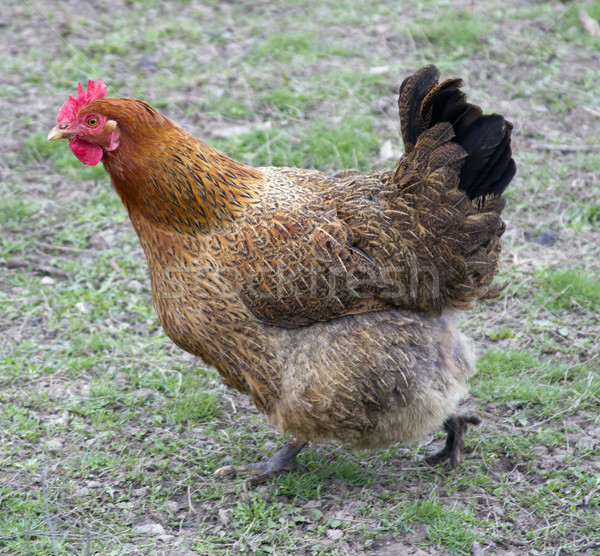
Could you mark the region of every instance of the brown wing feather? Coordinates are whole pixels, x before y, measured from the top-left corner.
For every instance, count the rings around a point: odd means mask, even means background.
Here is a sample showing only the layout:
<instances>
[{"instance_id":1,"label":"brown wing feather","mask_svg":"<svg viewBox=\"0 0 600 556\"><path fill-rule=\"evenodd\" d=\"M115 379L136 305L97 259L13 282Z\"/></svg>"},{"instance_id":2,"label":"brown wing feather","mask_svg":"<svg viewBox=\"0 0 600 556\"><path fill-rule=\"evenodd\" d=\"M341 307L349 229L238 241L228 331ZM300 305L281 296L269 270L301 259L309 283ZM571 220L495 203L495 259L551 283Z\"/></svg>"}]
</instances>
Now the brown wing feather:
<instances>
[{"instance_id":1,"label":"brown wing feather","mask_svg":"<svg viewBox=\"0 0 600 556\"><path fill-rule=\"evenodd\" d=\"M224 239L220 239L220 259L223 263L223 271L235 288L243 302L256 317L266 323L286 327L296 327L319 321L324 321L353 312L358 306L363 310L378 310L386 304L369 294L365 277L377 274L374 262L353 245L353 238L349 227L336 216L334 212L322 206L295 212L276 211L267 221L263 213L254 218L248 213L242 223ZM243 248L234 255L235 246L243 243Z\"/></svg>"},{"instance_id":2,"label":"brown wing feather","mask_svg":"<svg viewBox=\"0 0 600 556\"><path fill-rule=\"evenodd\" d=\"M399 108L406 151L392 172L361 173L350 169L328 178L320 172L282 168L261 169L271 181L258 200L248 202L243 217L231 231L222 261L236 261L225 270L247 308L263 322L292 328L349 314L395 307L437 314L447 307L467 308L476 300L489 295L489 286L498 269L501 236L505 228L500 216L504 203L500 195L515 174L510 148L511 125L498 115L482 116L481 108L466 101L459 78L438 83L439 71L430 65L405 80L400 89Z\"/></svg>"}]
</instances>

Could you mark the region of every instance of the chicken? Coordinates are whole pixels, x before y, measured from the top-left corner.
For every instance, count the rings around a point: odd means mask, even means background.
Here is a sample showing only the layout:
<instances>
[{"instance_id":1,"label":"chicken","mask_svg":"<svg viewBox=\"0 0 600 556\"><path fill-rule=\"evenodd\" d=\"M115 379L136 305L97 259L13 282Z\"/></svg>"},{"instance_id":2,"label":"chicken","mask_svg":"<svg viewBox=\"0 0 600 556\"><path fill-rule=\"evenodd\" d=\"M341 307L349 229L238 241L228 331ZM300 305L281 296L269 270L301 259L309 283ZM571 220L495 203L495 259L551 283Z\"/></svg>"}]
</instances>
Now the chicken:
<instances>
[{"instance_id":1,"label":"chicken","mask_svg":"<svg viewBox=\"0 0 600 556\"><path fill-rule=\"evenodd\" d=\"M165 332L177 345L216 368L224 384L249 395L271 425L292 439L269 459L243 468L228 466L218 471L222 474L249 471L248 485L256 484L281 471L296 468L296 455L305 444L336 441L349 448L371 449L419 440L443 425L448 433L445 448L427 460L433 463L449 458L452 465L459 464L466 424L479 424L479 418L455 413L474 371L471 345L457 328L458 312L499 291L491 282L497 271L504 225L500 216L505 203L501 195L516 172L510 146L511 124L498 114L484 115L479 107L467 102L460 78L440 82L438 69L428 65L406 79L400 88L398 105L405 151L394 169L365 174L352 169L330 176L315 170L268 167L254 168L234 160L197 139L143 101L106 97L107 86L99 79L66 100L47 139L69 138L71 151L85 164L103 163L127 211L144 250L150 273L154 306Z\"/></svg>"}]
</instances>

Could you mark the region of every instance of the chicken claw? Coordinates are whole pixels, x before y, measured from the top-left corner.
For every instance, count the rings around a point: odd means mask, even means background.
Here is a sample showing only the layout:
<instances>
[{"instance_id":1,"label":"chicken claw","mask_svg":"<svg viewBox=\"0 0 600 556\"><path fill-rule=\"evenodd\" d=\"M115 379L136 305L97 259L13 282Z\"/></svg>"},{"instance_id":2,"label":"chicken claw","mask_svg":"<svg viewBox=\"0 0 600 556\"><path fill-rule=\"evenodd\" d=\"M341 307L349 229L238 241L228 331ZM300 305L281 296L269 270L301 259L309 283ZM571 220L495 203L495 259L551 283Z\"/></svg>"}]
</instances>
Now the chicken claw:
<instances>
[{"instance_id":1,"label":"chicken claw","mask_svg":"<svg viewBox=\"0 0 600 556\"><path fill-rule=\"evenodd\" d=\"M303 467L296 461L296 456L307 443L294 438L278 450L274 455L267 459L262 461L246 465L238 466L225 466L218 469L214 472L214 475L221 476L234 476L244 473L248 473L253 475L244 481L244 489L246 490L264 482L270 478L284 471L292 471L301 469Z\"/></svg>"},{"instance_id":2,"label":"chicken claw","mask_svg":"<svg viewBox=\"0 0 600 556\"><path fill-rule=\"evenodd\" d=\"M464 434L467 430L468 424L477 425L481 424L481 419L475 415L455 415L448 418L444 423L444 428L448 434L444 448L432 455L425 458L424 461L431 466L437 464L449 458L452 468L455 468L460 464L462 451L464 450Z\"/></svg>"}]
</instances>

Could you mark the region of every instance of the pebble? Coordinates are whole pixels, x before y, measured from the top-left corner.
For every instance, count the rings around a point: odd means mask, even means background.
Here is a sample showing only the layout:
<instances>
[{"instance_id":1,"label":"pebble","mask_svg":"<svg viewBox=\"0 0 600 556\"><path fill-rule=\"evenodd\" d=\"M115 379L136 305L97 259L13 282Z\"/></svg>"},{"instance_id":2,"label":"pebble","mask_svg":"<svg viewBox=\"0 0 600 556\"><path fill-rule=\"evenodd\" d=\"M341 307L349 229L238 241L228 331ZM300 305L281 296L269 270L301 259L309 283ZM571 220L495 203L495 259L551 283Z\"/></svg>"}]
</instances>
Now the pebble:
<instances>
[{"instance_id":1,"label":"pebble","mask_svg":"<svg viewBox=\"0 0 600 556\"><path fill-rule=\"evenodd\" d=\"M147 535L152 536L161 536L166 534L164 529L162 525L158 523L151 523L149 524L145 524L137 526L133 528L133 532Z\"/></svg>"},{"instance_id":2,"label":"pebble","mask_svg":"<svg viewBox=\"0 0 600 556\"><path fill-rule=\"evenodd\" d=\"M386 65L384 66L376 66L369 68L368 72L373 75L378 75L383 74L389 71L390 71L390 66Z\"/></svg>"},{"instance_id":3,"label":"pebble","mask_svg":"<svg viewBox=\"0 0 600 556\"><path fill-rule=\"evenodd\" d=\"M140 60L140 64L141 68L150 72L155 72L158 70L158 66L156 60L150 56L148 55L143 55Z\"/></svg>"},{"instance_id":4,"label":"pebble","mask_svg":"<svg viewBox=\"0 0 600 556\"><path fill-rule=\"evenodd\" d=\"M556 242L558 238L558 234L551 230L545 230L539 234L536 240L538 244L546 246L548 245L552 245Z\"/></svg>"},{"instance_id":5,"label":"pebble","mask_svg":"<svg viewBox=\"0 0 600 556\"><path fill-rule=\"evenodd\" d=\"M327 537L332 540L335 541L340 540L343 535L343 531L339 529L328 529L326 532Z\"/></svg>"},{"instance_id":6,"label":"pebble","mask_svg":"<svg viewBox=\"0 0 600 556\"><path fill-rule=\"evenodd\" d=\"M59 451L63 446L63 441L57 438L54 438L47 441L46 444L47 449L51 451Z\"/></svg>"},{"instance_id":7,"label":"pebble","mask_svg":"<svg viewBox=\"0 0 600 556\"><path fill-rule=\"evenodd\" d=\"M78 486L74 487L73 492L74 496L78 497L82 497L86 496L89 492L89 488L85 487Z\"/></svg>"},{"instance_id":8,"label":"pebble","mask_svg":"<svg viewBox=\"0 0 600 556\"><path fill-rule=\"evenodd\" d=\"M229 127L216 128L211 131L211 136L218 138L223 138L225 139L244 134L246 134L252 131L252 127L248 126L239 125L227 126Z\"/></svg>"},{"instance_id":9,"label":"pebble","mask_svg":"<svg viewBox=\"0 0 600 556\"><path fill-rule=\"evenodd\" d=\"M177 501L171 500L170 500L166 502L166 505L168 509L171 513L175 513L179 509L179 505Z\"/></svg>"},{"instance_id":10,"label":"pebble","mask_svg":"<svg viewBox=\"0 0 600 556\"><path fill-rule=\"evenodd\" d=\"M267 130L272 126L270 121L260 123L251 125L234 125L218 128L211 129L211 136L217 138L221 138L225 139L249 133L256 130Z\"/></svg>"},{"instance_id":11,"label":"pebble","mask_svg":"<svg viewBox=\"0 0 600 556\"><path fill-rule=\"evenodd\" d=\"M44 285L51 285L55 284L55 280L51 277L50 276L46 276L41 279L41 284Z\"/></svg>"},{"instance_id":12,"label":"pebble","mask_svg":"<svg viewBox=\"0 0 600 556\"><path fill-rule=\"evenodd\" d=\"M585 448L592 447L596 444L595 443L594 439L588 436L580 436L582 437L578 439L576 443L577 448Z\"/></svg>"},{"instance_id":13,"label":"pebble","mask_svg":"<svg viewBox=\"0 0 600 556\"><path fill-rule=\"evenodd\" d=\"M132 492L133 496L138 497L146 497L148 492L146 487L140 487L142 488L134 489Z\"/></svg>"},{"instance_id":14,"label":"pebble","mask_svg":"<svg viewBox=\"0 0 600 556\"><path fill-rule=\"evenodd\" d=\"M218 514L219 522L226 526L230 523L231 519L228 510L222 508L218 510Z\"/></svg>"}]
</instances>

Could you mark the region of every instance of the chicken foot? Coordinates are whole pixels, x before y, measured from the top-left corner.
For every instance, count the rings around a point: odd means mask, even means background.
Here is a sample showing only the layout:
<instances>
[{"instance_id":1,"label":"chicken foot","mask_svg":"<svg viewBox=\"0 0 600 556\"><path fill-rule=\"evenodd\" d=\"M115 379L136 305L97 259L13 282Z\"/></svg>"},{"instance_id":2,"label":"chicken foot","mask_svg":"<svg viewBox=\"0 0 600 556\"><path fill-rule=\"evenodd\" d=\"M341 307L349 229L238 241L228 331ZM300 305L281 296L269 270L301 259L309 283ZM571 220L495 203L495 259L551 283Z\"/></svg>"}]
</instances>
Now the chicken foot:
<instances>
[{"instance_id":1,"label":"chicken foot","mask_svg":"<svg viewBox=\"0 0 600 556\"><path fill-rule=\"evenodd\" d=\"M481 423L481 419L475 415L455 415L446 419L443 426L447 434L446 444L441 450L430 456L426 457L424 461L430 465L435 465L449 458L452 467L456 468L459 464L461 460L461 455L464 448L464 436L469 424L478 425Z\"/></svg>"},{"instance_id":2,"label":"chicken foot","mask_svg":"<svg viewBox=\"0 0 600 556\"><path fill-rule=\"evenodd\" d=\"M293 471L303 468L296 460L297 455L308 442L293 438L278 450L274 455L267 459L262 461L246 465L238 466L225 466L216 470L214 474L220 476L234 476L244 473L248 473L252 475L243 483L246 490L266 481L275 475L285 471Z\"/></svg>"}]
</instances>

